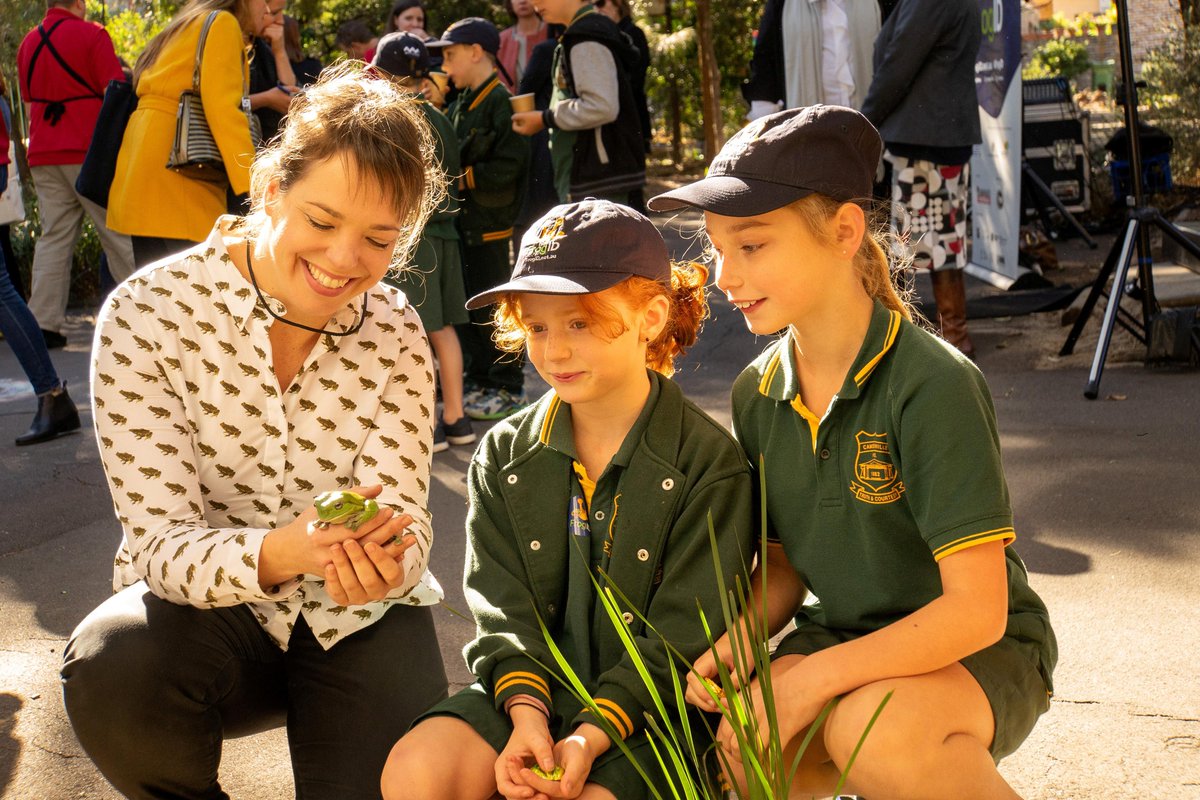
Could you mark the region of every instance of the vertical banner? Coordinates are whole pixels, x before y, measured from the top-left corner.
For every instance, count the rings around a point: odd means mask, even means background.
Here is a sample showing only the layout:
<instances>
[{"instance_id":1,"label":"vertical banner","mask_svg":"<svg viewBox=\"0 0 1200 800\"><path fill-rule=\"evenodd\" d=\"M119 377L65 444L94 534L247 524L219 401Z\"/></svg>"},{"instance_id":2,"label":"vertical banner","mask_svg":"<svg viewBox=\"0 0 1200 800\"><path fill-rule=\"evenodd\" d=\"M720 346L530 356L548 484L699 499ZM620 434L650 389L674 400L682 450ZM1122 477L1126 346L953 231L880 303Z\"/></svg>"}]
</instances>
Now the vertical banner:
<instances>
[{"instance_id":1,"label":"vertical banner","mask_svg":"<svg viewBox=\"0 0 1200 800\"><path fill-rule=\"evenodd\" d=\"M1022 97L1020 73L1021 59L1020 0L980 0L982 39L976 62L976 86L983 142L971 159L971 256L966 271L1005 290L1019 276L1018 255L1020 218Z\"/></svg>"}]
</instances>

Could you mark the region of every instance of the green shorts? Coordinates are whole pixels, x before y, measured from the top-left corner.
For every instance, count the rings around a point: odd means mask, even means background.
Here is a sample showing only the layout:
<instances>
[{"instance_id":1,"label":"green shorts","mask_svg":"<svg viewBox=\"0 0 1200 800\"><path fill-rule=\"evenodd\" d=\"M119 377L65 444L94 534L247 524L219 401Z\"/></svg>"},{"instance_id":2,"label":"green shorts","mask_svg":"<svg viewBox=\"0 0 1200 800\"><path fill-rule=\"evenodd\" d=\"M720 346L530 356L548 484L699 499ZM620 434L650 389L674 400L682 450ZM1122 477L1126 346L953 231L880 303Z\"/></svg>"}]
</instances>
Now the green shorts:
<instances>
[{"instance_id":1,"label":"green shorts","mask_svg":"<svg viewBox=\"0 0 1200 800\"><path fill-rule=\"evenodd\" d=\"M427 333L436 332L448 326L466 323L469 317L465 307L466 298L463 281L461 251L458 239L426 235L421 238L410 264L397 274L387 276L386 282L402 291L417 310Z\"/></svg>"},{"instance_id":2,"label":"green shorts","mask_svg":"<svg viewBox=\"0 0 1200 800\"><path fill-rule=\"evenodd\" d=\"M1031 732L1037 720L1049 707L1050 694L1039 664L1039 649L1036 644L1005 636L995 644L960 661L984 691L992 710L995 726L990 752L996 762L1015 751ZM807 623L781 640L772 658L791 654L808 655L858 637L860 633L830 630L814 623Z\"/></svg>"},{"instance_id":3,"label":"green shorts","mask_svg":"<svg viewBox=\"0 0 1200 800\"><path fill-rule=\"evenodd\" d=\"M513 727L507 715L495 708L491 694L480 683L475 683L439 703L414 721L414 726L425 719L436 716L453 716L467 722L498 754L505 748L512 733ZM650 794L646 783L635 767L618 747L613 746L596 760L588 777L588 781L604 787L620 800L648 800ZM550 723L551 733L556 742L571 733L570 724L580 707L579 702L564 689L558 688L553 693L555 710L564 712L555 716ZM644 733L639 732L627 743L638 762L652 779L660 773L654 754Z\"/></svg>"}]
</instances>

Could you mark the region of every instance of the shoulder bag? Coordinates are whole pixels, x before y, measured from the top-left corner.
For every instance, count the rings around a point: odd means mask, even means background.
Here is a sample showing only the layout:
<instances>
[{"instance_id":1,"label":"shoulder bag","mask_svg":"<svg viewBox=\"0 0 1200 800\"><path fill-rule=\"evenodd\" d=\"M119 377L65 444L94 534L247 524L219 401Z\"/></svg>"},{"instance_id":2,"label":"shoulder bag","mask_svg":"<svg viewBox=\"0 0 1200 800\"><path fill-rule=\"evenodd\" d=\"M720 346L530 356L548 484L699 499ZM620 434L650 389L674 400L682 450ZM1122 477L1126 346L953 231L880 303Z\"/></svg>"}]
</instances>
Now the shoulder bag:
<instances>
[{"instance_id":1,"label":"shoulder bag","mask_svg":"<svg viewBox=\"0 0 1200 800\"><path fill-rule=\"evenodd\" d=\"M127 81L114 79L109 82L88 149L75 185L76 192L103 208L107 208L110 190L115 174L118 156L127 124L137 106L138 100L133 85Z\"/></svg>"},{"instance_id":2,"label":"shoulder bag","mask_svg":"<svg viewBox=\"0 0 1200 800\"><path fill-rule=\"evenodd\" d=\"M208 182L223 183L227 177L223 158L213 136L205 115L200 90L200 78L204 47L209 29L220 11L213 11L206 18L197 45L192 87L181 93L177 114L176 129L167 167L190 178ZM247 117L253 147L257 149L261 140L261 128L256 117L250 109L247 79L243 71L243 88L242 109Z\"/></svg>"},{"instance_id":3,"label":"shoulder bag","mask_svg":"<svg viewBox=\"0 0 1200 800\"><path fill-rule=\"evenodd\" d=\"M10 140L8 149L9 165L9 175L7 187L0 196L0 225L8 225L23 221L25 217L24 201L19 172L17 165L14 141ZM4 120L0 120L2 126Z\"/></svg>"}]
</instances>

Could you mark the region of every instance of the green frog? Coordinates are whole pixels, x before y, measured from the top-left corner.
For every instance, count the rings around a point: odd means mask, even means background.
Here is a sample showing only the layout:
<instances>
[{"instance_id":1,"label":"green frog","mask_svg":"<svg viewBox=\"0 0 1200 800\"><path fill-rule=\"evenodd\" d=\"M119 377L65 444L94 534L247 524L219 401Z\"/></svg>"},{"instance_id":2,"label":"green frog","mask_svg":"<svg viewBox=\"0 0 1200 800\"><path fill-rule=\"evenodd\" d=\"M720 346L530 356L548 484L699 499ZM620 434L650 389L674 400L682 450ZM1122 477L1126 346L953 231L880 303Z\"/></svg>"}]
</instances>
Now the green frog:
<instances>
[{"instance_id":1,"label":"green frog","mask_svg":"<svg viewBox=\"0 0 1200 800\"><path fill-rule=\"evenodd\" d=\"M564 775L566 770L561 766L557 765L549 771L544 770L541 766L536 764L531 767L531 771L537 776L550 781L560 781Z\"/></svg>"},{"instance_id":2,"label":"green frog","mask_svg":"<svg viewBox=\"0 0 1200 800\"><path fill-rule=\"evenodd\" d=\"M374 517L380 511L377 502L351 491L332 491L320 494L314 500L314 506L317 511L318 520L315 524L319 527L326 528L335 524L341 524L352 531L356 531L362 525Z\"/></svg>"}]
</instances>

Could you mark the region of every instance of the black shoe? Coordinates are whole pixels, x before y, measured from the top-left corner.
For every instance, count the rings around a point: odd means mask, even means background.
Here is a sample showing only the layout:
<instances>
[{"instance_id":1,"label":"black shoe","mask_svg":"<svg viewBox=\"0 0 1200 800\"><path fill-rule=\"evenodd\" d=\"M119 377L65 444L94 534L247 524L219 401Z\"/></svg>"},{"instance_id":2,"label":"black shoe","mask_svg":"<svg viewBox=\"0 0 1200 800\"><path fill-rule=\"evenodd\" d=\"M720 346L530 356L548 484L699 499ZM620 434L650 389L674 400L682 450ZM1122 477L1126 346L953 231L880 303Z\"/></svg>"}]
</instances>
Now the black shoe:
<instances>
[{"instance_id":1,"label":"black shoe","mask_svg":"<svg viewBox=\"0 0 1200 800\"><path fill-rule=\"evenodd\" d=\"M464 445L473 444L477 437L473 430L470 418L465 415L453 423L447 423L442 419L440 426L444 431L444 435L447 442L452 445Z\"/></svg>"},{"instance_id":2,"label":"black shoe","mask_svg":"<svg viewBox=\"0 0 1200 800\"><path fill-rule=\"evenodd\" d=\"M35 418L29 430L14 440L17 446L29 445L51 440L62 434L78 430L81 426L76 407L69 396L64 383L60 388L39 396L39 404Z\"/></svg>"},{"instance_id":3,"label":"black shoe","mask_svg":"<svg viewBox=\"0 0 1200 800\"><path fill-rule=\"evenodd\" d=\"M41 329L45 345L47 349L60 349L66 346L67 340L65 336L58 332Z\"/></svg>"}]
</instances>

